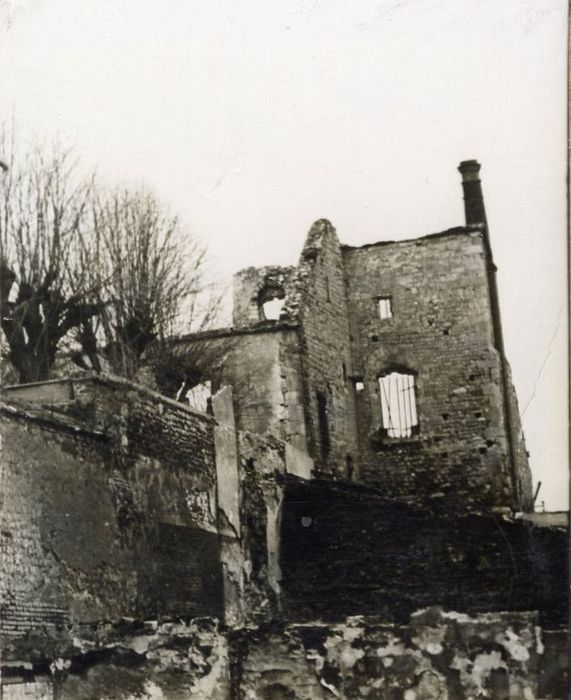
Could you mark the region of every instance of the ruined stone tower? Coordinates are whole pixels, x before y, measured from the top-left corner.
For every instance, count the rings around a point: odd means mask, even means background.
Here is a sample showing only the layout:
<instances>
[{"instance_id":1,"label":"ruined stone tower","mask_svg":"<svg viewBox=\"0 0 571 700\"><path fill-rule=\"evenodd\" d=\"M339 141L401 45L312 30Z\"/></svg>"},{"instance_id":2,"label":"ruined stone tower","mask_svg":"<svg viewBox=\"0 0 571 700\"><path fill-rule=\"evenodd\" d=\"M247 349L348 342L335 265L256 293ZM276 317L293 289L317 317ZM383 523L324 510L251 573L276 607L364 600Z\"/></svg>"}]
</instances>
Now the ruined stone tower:
<instances>
[{"instance_id":1,"label":"ruined stone tower","mask_svg":"<svg viewBox=\"0 0 571 700\"><path fill-rule=\"evenodd\" d=\"M515 395L504 350L494 267L479 173L480 165L472 160L460 164L467 225L409 240L386 241L355 247L341 245L329 220L318 220L310 230L296 268L248 268L235 275L233 329L218 332L220 339L233 338L234 347L225 369L224 381L236 386L242 381L249 385L235 408L242 429L276 434L300 450L307 451L317 465L314 473L365 482L393 498L449 509L482 507L528 510L532 508L531 478Z\"/></svg>"}]
</instances>

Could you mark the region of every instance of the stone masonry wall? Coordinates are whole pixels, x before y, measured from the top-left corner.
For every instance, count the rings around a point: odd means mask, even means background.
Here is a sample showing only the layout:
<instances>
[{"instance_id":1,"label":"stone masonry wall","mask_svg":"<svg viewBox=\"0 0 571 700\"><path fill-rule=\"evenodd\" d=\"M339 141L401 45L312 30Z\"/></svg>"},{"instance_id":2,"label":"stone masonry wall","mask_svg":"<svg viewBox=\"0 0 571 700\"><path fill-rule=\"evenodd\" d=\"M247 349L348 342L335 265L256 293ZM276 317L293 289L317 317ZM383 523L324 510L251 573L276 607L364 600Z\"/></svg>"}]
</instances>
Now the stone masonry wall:
<instances>
[{"instance_id":1,"label":"stone masonry wall","mask_svg":"<svg viewBox=\"0 0 571 700\"><path fill-rule=\"evenodd\" d=\"M252 267L242 270L235 275L233 281L233 327L238 328L250 326L264 320L264 314L262 308L263 303L274 298L284 298L288 292L288 287L294 268L288 267L269 266L269 267L256 268Z\"/></svg>"},{"instance_id":2,"label":"stone masonry wall","mask_svg":"<svg viewBox=\"0 0 571 700\"><path fill-rule=\"evenodd\" d=\"M343 249L355 376L364 382L364 390L356 394L359 429L361 478L392 496L419 502L430 500L446 501L453 508L478 507L512 507L514 487L512 481L504 413L500 357L494 345L482 231L462 228L418 239ZM380 374L393 369L407 370L415 375L419 431L409 439L387 439L382 430L381 400L378 379ZM391 296L393 316L381 321L377 300L382 296Z\"/></svg>"},{"instance_id":3,"label":"stone masonry wall","mask_svg":"<svg viewBox=\"0 0 571 700\"><path fill-rule=\"evenodd\" d=\"M514 385L512 381L511 369L506 361L507 379L506 383L508 392L507 401L509 402L513 436L514 436L513 443L515 450L514 458L515 466L516 490L518 501L522 510L528 512L533 511L533 486L532 477L526 445L522 427L519 405Z\"/></svg>"},{"instance_id":4,"label":"stone masonry wall","mask_svg":"<svg viewBox=\"0 0 571 700\"><path fill-rule=\"evenodd\" d=\"M205 353L209 353L216 358L215 366L210 367L213 391L223 386L231 386L234 399L234 411L238 429L263 435L269 433L281 439L286 440L299 449L306 450L306 431L302 397L300 345L297 325L272 321L267 321L255 328L237 330L229 329L193 335L187 342L192 343L195 353L199 354L203 345ZM184 339L178 342L184 344Z\"/></svg>"},{"instance_id":5,"label":"stone masonry wall","mask_svg":"<svg viewBox=\"0 0 571 700\"><path fill-rule=\"evenodd\" d=\"M282 588L285 615L289 620L342 619L349 614L382 614L386 620L402 621L416 608L435 605L467 613L538 610L543 627L551 629L566 629L568 617L568 527L537 527L526 519L502 518L493 513L458 515L427 513L425 508L414 508L392 502L361 485L337 481L301 481L289 477L283 504L281 564L283 573Z\"/></svg>"},{"instance_id":6,"label":"stone masonry wall","mask_svg":"<svg viewBox=\"0 0 571 700\"><path fill-rule=\"evenodd\" d=\"M305 412L308 432L308 448L322 473L347 476L352 464L357 461L357 435L355 422L354 391L349 378L353 374L342 258L335 230L327 220L320 220L314 224L308 235L298 267L291 283L297 294L291 293L286 302L285 313L300 320ZM321 420L318 393L322 396ZM327 437L323 436L325 421Z\"/></svg>"}]
</instances>

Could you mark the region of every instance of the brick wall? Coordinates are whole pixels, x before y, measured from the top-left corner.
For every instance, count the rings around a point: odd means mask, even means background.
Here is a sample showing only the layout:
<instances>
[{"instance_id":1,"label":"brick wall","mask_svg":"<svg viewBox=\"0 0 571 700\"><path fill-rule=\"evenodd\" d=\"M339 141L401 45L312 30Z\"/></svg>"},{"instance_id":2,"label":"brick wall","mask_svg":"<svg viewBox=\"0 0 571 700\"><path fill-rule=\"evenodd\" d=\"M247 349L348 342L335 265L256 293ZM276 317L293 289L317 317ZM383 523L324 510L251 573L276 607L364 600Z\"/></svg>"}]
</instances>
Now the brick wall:
<instances>
[{"instance_id":1,"label":"brick wall","mask_svg":"<svg viewBox=\"0 0 571 700\"><path fill-rule=\"evenodd\" d=\"M359 430L361 479L389 494L413 501L442 500L454 507L512 506L513 488L503 392L501 359L494 342L483 235L482 231L462 228L414 240L343 249L355 376L364 382L364 390L356 394ZM381 402L378 379L380 374L393 368L414 373L419 424L418 434L403 440L387 440L382 428ZM520 453L525 495L518 505L529 505L530 482L526 456ZM391 296L393 316L382 321L377 302L380 296Z\"/></svg>"}]
</instances>

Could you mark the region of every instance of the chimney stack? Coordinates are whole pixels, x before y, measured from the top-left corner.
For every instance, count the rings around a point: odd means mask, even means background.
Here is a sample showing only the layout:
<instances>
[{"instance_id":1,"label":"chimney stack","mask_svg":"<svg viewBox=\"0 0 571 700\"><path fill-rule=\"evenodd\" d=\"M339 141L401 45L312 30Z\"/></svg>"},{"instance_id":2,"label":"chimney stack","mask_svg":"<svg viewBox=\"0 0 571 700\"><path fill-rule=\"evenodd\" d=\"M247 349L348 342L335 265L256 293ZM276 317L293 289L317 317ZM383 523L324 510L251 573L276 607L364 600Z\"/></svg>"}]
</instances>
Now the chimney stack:
<instances>
[{"instance_id":1,"label":"chimney stack","mask_svg":"<svg viewBox=\"0 0 571 700\"><path fill-rule=\"evenodd\" d=\"M479 177L480 165L477 160L467 160L461 162L458 168L462 176L462 185L464 193L464 201L466 225L482 225L487 228L487 223L484 203L481 182Z\"/></svg>"}]
</instances>

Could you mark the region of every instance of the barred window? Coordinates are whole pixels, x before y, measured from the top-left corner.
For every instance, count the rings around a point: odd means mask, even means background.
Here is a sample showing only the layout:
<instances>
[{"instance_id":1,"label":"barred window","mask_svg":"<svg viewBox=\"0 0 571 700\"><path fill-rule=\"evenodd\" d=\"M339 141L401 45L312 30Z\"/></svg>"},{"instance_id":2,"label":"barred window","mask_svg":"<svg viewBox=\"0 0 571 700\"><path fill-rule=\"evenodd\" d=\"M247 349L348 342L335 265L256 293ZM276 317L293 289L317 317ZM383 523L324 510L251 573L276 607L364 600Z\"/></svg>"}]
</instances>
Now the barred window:
<instances>
[{"instance_id":1,"label":"barred window","mask_svg":"<svg viewBox=\"0 0 571 700\"><path fill-rule=\"evenodd\" d=\"M415 376L410 373L403 373L394 371L379 377L379 384L381 399L382 425L388 437L395 438L409 438L418 431L418 425L415 386Z\"/></svg>"}]
</instances>

